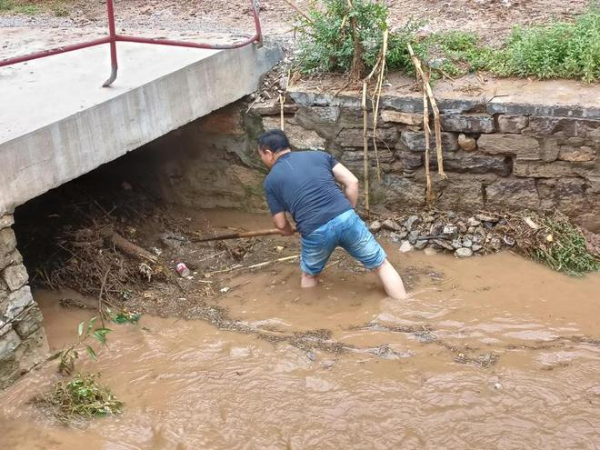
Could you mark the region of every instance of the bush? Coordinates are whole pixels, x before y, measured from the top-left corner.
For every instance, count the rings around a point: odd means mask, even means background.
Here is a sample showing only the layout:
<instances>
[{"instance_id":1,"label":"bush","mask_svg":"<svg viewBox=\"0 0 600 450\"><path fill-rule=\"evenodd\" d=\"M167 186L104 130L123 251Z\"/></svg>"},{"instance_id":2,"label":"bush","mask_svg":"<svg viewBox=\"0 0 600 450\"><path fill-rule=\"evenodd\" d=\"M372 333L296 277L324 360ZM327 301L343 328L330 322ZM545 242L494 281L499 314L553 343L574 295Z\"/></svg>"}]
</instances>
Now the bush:
<instances>
[{"instance_id":1,"label":"bush","mask_svg":"<svg viewBox=\"0 0 600 450\"><path fill-rule=\"evenodd\" d=\"M420 39L416 33L423 23L410 22L402 28L390 33L387 62L389 70L415 73L406 45L410 42L416 53L434 73L452 76L461 76L471 71L485 70L500 76L535 77L542 79L551 78L577 78L589 82L600 80L600 9L594 1L589 9L572 23L558 22L547 25L515 28L500 50L482 45L475 34L457 31L435 33ZM309 14L312 20L302 19L300 28L299 51L300 70L308 74L328 72L348 72L352 63L353 45L349 17L356 17L364 50L363 61L368 70L374 66L382 43L382 32L387 26L388 9L385 5L365 0L354 1L355 10L350 12L346 0L324 0L324 11L312 9Z\"/></svg>"},{"instance_id":2,"label":"bush","mask_svg":"<svg viewBox=\"0 0 600 450\"><path fill-rule=\"evenodd\" d=\"M351 67L354 51L350 18L356 19L361 43L364 49L363 58L366 70L370 70L375 63L382 44L382 32L387 26L388 9L384 3L375 3L368 0L353 0L354 9L350 10L347 0L323 0L323 10L311 9L309 13L310 21L302 16L297 31L299 35L299 59L301 63L301 71L306 74L336 72L348 72Z\"/></svg>"}]
</instances>

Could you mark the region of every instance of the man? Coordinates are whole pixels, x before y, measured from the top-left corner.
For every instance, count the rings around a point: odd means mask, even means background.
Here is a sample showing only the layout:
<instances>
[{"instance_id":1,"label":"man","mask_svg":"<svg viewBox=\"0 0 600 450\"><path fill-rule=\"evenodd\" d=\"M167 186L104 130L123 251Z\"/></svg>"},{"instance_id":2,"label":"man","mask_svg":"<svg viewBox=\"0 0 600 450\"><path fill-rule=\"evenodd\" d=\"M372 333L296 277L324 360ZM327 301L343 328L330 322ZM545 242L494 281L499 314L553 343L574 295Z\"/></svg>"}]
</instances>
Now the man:
<instances>
[{"instance_id":1,"label":"man","mask_svg":"<svg viewBox=\"0 0 600 450\"><path fill-rule=\"evenodd\" d=\"M340 246L367 268L376 272L389 296L398 299L406 299L407 295L401 277L387 259L386 254L354 210L358 199L358 180L349 170L327 153L318 151L305 151L291 152L288 139L283 131L276 129L265 132L258 138L259 156L270 171L264 182L265 193L275 226L287 237L295 232L286 216L286 212L291 213L302 239L301 269L302 273L301 286L307 288L317 286L319 276L335 248ZM343 185L343 193L336 183Z\"/></svg>"}]
</instances>

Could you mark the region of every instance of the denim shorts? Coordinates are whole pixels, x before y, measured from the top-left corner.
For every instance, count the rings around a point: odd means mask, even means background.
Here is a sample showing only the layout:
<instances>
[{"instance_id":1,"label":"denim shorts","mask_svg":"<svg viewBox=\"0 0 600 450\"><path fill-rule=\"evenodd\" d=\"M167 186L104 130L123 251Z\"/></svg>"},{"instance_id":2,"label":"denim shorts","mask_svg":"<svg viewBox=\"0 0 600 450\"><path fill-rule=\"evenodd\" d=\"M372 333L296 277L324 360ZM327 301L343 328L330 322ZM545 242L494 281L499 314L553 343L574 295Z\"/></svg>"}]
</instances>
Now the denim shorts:
<instances>
[{"instance_id":1,"label":"denim shorts","mask_svg":"<svg viewBox=\"0 0 600 450\"><path fill-rule=\"evenodd\" d=\"M342 247L353 257L359 261L369 270L375 269L383 264L387 256L383 249L354 210L349 210L332 219L308 235L302 237L301 271L310 275L317 275L322 272L328 260L337 246Z\"/></svg>"}]
</instances>

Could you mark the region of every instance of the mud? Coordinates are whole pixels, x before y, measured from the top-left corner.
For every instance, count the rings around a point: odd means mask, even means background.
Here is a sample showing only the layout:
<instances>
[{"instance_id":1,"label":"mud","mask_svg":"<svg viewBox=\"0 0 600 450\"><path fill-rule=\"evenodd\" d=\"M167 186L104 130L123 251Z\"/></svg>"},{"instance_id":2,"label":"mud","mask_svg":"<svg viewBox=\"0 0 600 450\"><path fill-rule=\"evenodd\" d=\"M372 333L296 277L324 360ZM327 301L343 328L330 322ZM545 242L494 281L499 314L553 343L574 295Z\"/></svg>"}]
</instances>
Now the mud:
<instances>
[{"instance_id":1,"label":"mud","mask_svg":"<svg viewBox=\"0 0 600 450\"><path fill-rule=\"evenodd\" d=\"M97 363L85 361L81 367L85 371L102 373L102 379L126 405L123 416L92 421L84 431L59 426L28 402L32 396L47 389L57 376L52 362L26 377L0 396L0 432L3 448L103 449L382 448L425 449L490 448L597 449L600 443L600 305L598 299L600 275L575 280L508 253L461 261L444 255L400 254L394 247L386 248L402 274L409 267L418 274L410 301L400 302L384 298L374 274L347 271L334 264L327 271L320 286L311 292L298 288L298 269L291 263L276 264L263 272L238 274L228 281L237 287L212 299L210 306L221 311L222 322L143 316L140 325L117 325ZM57 300L66 294L39 290L35 295L41 305L52 350L74 341L77 322L94 314L91 310L62 307Z\"/></svg>"}]
</instances>

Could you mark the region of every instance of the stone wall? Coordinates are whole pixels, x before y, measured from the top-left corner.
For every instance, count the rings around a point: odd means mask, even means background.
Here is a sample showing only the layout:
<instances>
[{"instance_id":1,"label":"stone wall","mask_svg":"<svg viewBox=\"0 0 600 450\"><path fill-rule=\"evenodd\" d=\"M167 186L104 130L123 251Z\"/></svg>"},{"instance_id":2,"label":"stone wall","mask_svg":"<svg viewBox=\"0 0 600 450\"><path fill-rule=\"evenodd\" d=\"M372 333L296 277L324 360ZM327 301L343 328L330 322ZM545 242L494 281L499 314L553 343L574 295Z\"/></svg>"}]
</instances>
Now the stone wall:
<instances>
[{"instance_id":1,"label":"stone wall","mask_svg":"<svg viewBox=\"0 0 600 450\"><path fill-rule=\"evenodd\" d=\"M502 209L561 210L592 231L600 232L600 109L493 102L483 98L469 99L440 99L444 168L449 180L442 181L436 174L437 164L434 150L430 159L438 207L457 210ZM369 142L373 201L395 210L425 206L425 177L424 170L425 148L422 98L417 95L383 96L376 136L383 180L381 184L376 183L375 158L372 142L372 111L369 116ZM285 128L296 148L327 149L362 178L363 164L362 114L359 97L310 92L299 87L289 93L285 117ZM279 106L274 100L252 106L249 113L261 118L264 129L280 127Z\"/></svg>"},{"instance_id":2,"label":"stone wall","mask_svg":"<svg viewBox=\"0 0 600 450\"><path fill-rule=\"evenodd\" d=\"M434 141L430 160L437 207L456 211L499 210L560 210L591 231L600 233L600 108L550 106L533 103L492 102L483 98L462 98L440 98L444 166L448 180L438 177ZM266 172L256 153L256 139L263 130L280 127L280 106L275 98L263 102L248 103L242 101L217 111L157 140L131 155L136 161L126 166L128 178L134 170L146 178L145 186L168 201L200 208L229 207L265 211L262 182ZM424 138L421 96L415 94L383 96L376 136L383 182L377 183L375 151L369 139L371 202L374 208L385 207L398 213L425 207ZM327 149L363 180L363 122L360 99L356 96L315 93L300 86L288 92L284 110L285 129L294 148ZM371 111L369 117L369 138L374 136Z\"/></svg>"},{"instance_id":3,"label":"stone wall","mask_svg":"<svg viewBox=\"0 0 600 450\"><path fill-rule=\"evenodd\" d=\"M34 301L28 284L28 274L23 264L21 255L17 249L17 244L15 234L12 228L13 222L13 215L2 215L0 219L0 390L14 382L24 372L28 370L47 354L48 349L44 330L41 326L42 322L42 315L38 306Z\"/></svg>"}]
</instances>

